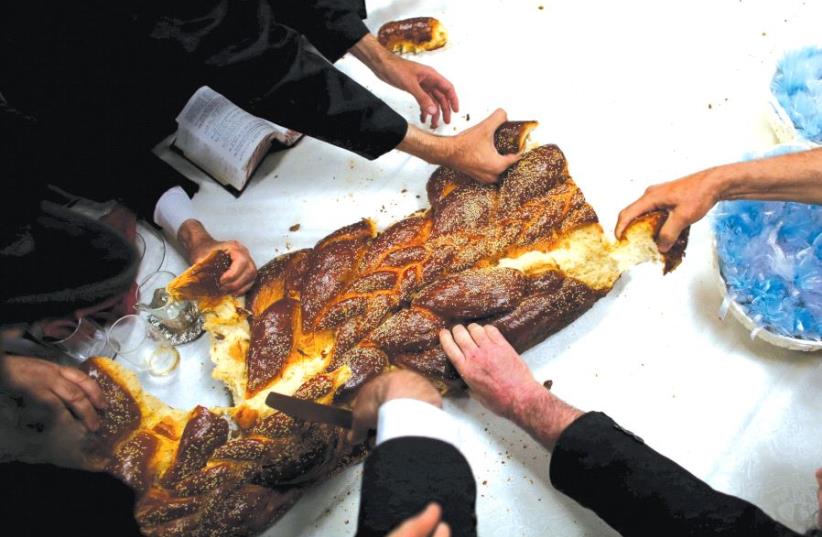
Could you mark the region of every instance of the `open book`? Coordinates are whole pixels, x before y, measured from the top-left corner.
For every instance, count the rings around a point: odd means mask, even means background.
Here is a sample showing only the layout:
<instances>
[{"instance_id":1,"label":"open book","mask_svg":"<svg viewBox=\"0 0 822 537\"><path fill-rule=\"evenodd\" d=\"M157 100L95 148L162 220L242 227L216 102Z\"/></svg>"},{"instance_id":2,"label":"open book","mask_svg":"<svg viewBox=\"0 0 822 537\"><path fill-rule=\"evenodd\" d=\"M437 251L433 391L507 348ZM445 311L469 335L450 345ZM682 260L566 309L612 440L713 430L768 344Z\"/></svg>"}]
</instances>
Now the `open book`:
<instances>
[{"instance_id":1,"label":"open book","mask_svg":"<svg viewBox=\"0 0 822 537\"><path fill-rule=\"evenodd\" d=\"M236 194L243 190L256 168L270 149L291 147L304 135L250 114L207 86L203 86L194 93L176 119L178 126L173 146L192 162Z\"/></svg>"}]
</instances>

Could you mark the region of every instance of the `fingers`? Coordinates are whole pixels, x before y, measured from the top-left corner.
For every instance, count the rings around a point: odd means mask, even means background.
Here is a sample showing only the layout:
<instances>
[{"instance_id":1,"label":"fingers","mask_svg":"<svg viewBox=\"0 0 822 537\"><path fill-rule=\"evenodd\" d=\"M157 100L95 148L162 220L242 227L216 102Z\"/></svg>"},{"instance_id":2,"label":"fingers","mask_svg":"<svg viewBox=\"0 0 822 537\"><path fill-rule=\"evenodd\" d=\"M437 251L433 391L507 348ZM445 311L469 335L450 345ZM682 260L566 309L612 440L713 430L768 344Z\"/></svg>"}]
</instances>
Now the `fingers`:
<instances>
[{"instance_id":1,"label":"fingers","mask_svg":"<svg viewBox=\"0 0 822 537\"><path fill-rule=\"evenodd\" d=\"M358 443L364 440L367 436L369 430L376 427L377 414L380 403L380 395L381 387L384 382L384 377L378 377L364 385L357 395L352 405L353 421L351 430L347 436L350 443Z\"/></svg>"},{"instance_id":2,"label":"fingers","mask_svg":"<svg viewBox=\"0 0 822 537\"><path fill-rule=\"evenodd\" d=\"M507 113L503 109L499 108L493 112L486 121L490 130L491 137L498 127L503 123L507 121Z\"/></svg>"},{"instance_id":3,"label":"fingers","mask_svg":"<svg viewBox=\"0 0 822 537\"><path fill-rule=\"evenodd\" d=\"M69 367L61 367L60 372L61 376L79 387L97 409L106 409L108 406L103 393L98 383L93 379L81 371L77 369Z\"/></svg>"},{"instance_id":4,"label":"fingers","mask_svg":"<svg viewBox=\"0 0 822 537\"><path fill-rule=\"evenodd\" d=\"M443 119L446 124L450 124L451 118L451 105L447 98L440 90L434 89L433 94L436 99L439 103L442 114Z\"/></svg>"},{"instance_id":5,"label":"fingers","mask_svg":"<svg viewBox=\"0 0 822 537\"><path fill-rule=\"evenodd\" d=\"M512 350L513 348L507 340L502 334L496 326L490 325L486 325L484 328L486 334L489 340L495 344L510 347Z\"/></svg>"},{"instance_id":6,"label":"fingers","mask_svg":"<svg viewBox=\"0 0 822 537\"><path fill-rule=\"evenodd\" d=\"M439 333L440 342L445 353L456 369L460 372L465 360L465 357L461 350L454 340L453 336L450 330L442 329Z\"/></svg>"},{"instance_id":7,"label":"fingers","mask_svg":"<svg viewBox=\"0 0 822 537\"><path fill-rule=\"evenodd\" d=\"M440 91L442 91L448 100L451 106L451 109L455 112L459 112L459 100L454 86L448 80L443 77L443 81L444 83L440 85Z\"/></svg>"},{"instance_id":8,"label":"fingers","mask_svg":"<svg viewBox=\"0 0 822 537\"><path fill-rule=\"evenodd\" d=\"M408 519L390 533L388 537L428 537L436 527L438 532L440 531L438 527L442 514L441 508L435 503L430 503L422 512L415 516ZM438 537L444 534L434 534Z\"/></svg>"},{"instance_id":9,"label":"fingers","mask_svg":"<svg viewBox=\"0 0 822 537\"><path fill-rule=\"evenodd\" d=\"M439 121L441 113L440 114L440 109L441 108L437 107L437 111L433 116L432 114L431 119L430 128L435 129L439 127Z\"/></svg>"},{"instance_id":10,"label":"fingers","mask_svg":"<svg viewBox=\"0 0 822 537\"><path fill-rule=\"evenodd\" d=\"M75 384L65 379L62 379L51 386L51 390L59 399L83 424L90 431L96 431L99 427L100 422L95 409L91 402L84 392Z\"/></svg>"},{"instance_id":11,"label":"fingers","mask_svg":"<svg viewBox=\"0 0 822 537\"><path fill-rule=\"evenodd\" d=\"M464 355L467 355L476 351L478 347L471 336L471 335L463 325L456 325L452 330L454 340Z\"/></svg>"},{"instance_id":12,"label":"fingers","mask_svg":"<svg viewBox=\"0 0 822 537\"><path fill-rule=\"evenodd\" d=\"M507 155L500 155L501 166L500 174L518 162L522 157L525 152Z\"/></svg>"},{"instance_id":13,"label":"fingers","mask_svg":"<svg viewBox=\"0 0 822 537\"><path fill-rule=\"evenodd\" d=\"M416 84L410 88L410 92L417 101L420 107L420 120L424 125L430 115L431 121L432 128L434 128L439 116L439 106L424 88L418 84Z\"/></svg>"},{"instance_id":14,"label":"fingers","mask_svg":"<svg viewBox=\"0 0 822 537\"><path fill-rule=\"evenodd\" d=\"M450 537L451 533L450 528L447 523L440 522L437 527L432 537Z\"/></svg>"},{"instance_id":15,"label":"fingers","mask_svg":"<svg viewBox=\"0 0 822 537\"><path fill-rule=\"evenodd\" d=\"M688 226L689 222L680 215L677 210L670 212L658 235L657 242L659 250L664 253L670 249L676 241L684 228Z\"/></svg>"},{"instance_id":16,"label":"fingers","mask_svg":"<svg viewBox=\"0 0 822 537\"><path fill-rule=\"evenodd\" d=\"M472 339L478 347L484 347L490 345L490 340L486 334L485 329L477 323L472 323L468 325L467 329Z\"/></svg>"},{"instance_id":17,"label":"fingers","mask_svg":"<svg viewBox=\"0 0 822 537\"><path fill-rule=\"evenodd\" d=\"M256 267L246 248L238 243L233 243L229 245L229 252L232 259L232 263L228 270L220 277L220 284L224 290L233 294L242 294L248 290L253 284L256 274Z\"/></svg>"},{"instance_id":18,"label":"fingers","mask_svg":"<svg viewBox=\"0 0 822 537\"><path fill-rule=\"evenodd\" d=\"M352 423L352 428L347 434L347 441L351 444L357 444L363 442L367 436L369 428L364 422L364 420L355 413Z\"/></svg>"},{"instance_id":19,"label":"fingers","mask_svg":"<svg viewBox=\"0 0 822 537\"><path fill-rule=\"evenodd\" d=\"M619 215L615 230L615 235L617 239L622 239L625 230L632 221L641 215L653 210L659 208L656 198L652 193L646 192L643 196L621 211Z\"/></svg>"}]
</instances>

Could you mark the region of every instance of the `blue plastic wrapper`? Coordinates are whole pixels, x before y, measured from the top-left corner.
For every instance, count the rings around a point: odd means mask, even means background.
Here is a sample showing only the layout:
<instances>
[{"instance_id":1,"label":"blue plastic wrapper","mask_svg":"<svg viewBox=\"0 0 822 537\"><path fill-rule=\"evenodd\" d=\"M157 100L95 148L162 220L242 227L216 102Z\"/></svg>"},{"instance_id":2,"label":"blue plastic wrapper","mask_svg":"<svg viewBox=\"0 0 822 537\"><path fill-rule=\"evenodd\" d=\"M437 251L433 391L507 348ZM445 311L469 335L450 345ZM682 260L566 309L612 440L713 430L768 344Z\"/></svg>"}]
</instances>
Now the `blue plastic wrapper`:
<instances>
[{"instance_id":1,"label":"blue plastic wrapper","mask_svg":"<svg viewBox=\"0 0 822 537\"><path fill-rule=\"evenodd\" d=\"M727 201L718 204L712 214L716 244L722 275L727 285L729 297L737 302L757 324L777 334L811 340L822 340L822 206L787 202ZM804 149L796 146L783 146L758 157L773 156Z\"/></svg>"},{"instance_id":2,"label":"blue plastic wrapper","mask_svg":"<svg viewBox=\"0 0 822 537\"><path fill-rule=\"evenodd\" d=\"M822 48L814 47L809 47L786 54L780 61L771 84L771 91L791 119L799 134L805 139L818 143L822 143Z\"/></svg>"}]
</instances>

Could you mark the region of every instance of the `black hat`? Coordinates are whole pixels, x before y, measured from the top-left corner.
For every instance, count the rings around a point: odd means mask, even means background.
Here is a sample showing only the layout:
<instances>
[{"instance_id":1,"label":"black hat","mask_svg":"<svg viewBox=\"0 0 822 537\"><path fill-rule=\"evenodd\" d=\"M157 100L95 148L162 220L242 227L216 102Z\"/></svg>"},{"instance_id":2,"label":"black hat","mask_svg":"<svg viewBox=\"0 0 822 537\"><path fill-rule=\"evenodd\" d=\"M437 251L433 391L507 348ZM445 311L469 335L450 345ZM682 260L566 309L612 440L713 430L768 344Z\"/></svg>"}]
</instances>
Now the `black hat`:
<instances>
[{"instance_id":1,"label":"black hat","mask_svg":"<svg viewBox=\"0 0 822 537\"><path fill-rule=\"evenodd\" d=\"M4 226L0 235L0 271L3 280L0 289L0 324L24 323L49 317L64 316L82 308L89 307L126 292L134 281L138 266L137 252L125 237L111 227L48 201L40 201L35 213Z\"/></svg>"}]
</instances>

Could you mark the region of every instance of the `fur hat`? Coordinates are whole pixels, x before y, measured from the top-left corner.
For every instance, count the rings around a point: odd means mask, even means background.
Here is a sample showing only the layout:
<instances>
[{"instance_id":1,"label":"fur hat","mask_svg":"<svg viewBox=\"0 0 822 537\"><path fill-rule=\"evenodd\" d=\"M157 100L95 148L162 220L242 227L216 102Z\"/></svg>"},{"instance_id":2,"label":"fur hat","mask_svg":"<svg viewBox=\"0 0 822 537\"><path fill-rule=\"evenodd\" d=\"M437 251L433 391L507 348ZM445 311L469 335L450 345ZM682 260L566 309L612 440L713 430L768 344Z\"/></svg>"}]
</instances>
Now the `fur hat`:
<instances>
[{"instance_id":1,"label":"fur hat","mask_svg":"<svg viewBox=\"0 0 822 537\"><path fill-rule=\"evenodd\" d=\"M2 230L0 234L0 271L3 275L3 282L0 286L0 324L13 324L66 315L78 309L92 306L126 292L134 280L138 266L137 251L122 235L109 226L47 201L41 201L35 213Z\"/></svg>"}]
</instances>

